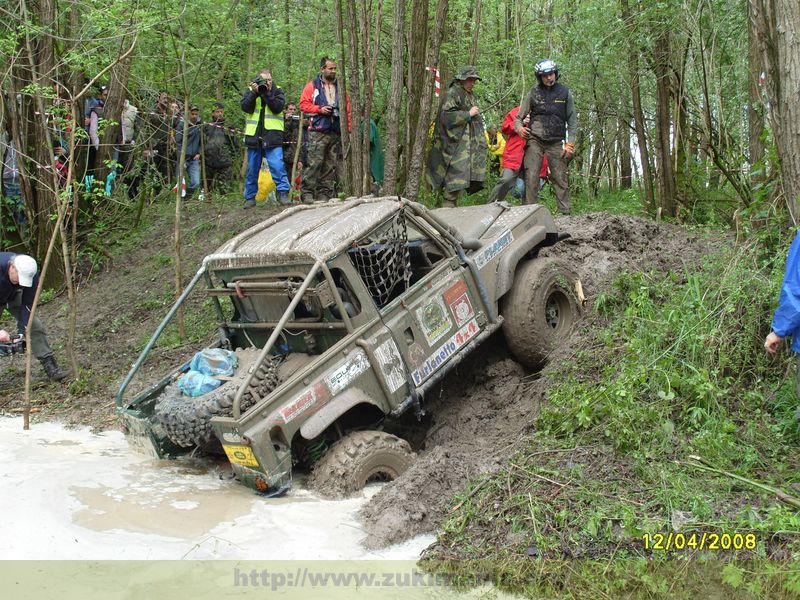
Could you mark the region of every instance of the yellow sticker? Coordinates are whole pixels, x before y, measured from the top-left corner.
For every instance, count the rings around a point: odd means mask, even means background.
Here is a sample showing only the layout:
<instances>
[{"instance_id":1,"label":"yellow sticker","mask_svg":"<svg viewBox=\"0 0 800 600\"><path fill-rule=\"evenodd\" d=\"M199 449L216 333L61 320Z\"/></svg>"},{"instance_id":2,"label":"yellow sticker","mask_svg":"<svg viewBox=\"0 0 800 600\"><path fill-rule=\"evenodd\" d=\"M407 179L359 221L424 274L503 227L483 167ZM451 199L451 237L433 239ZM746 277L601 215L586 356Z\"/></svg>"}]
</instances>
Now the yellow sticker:
<instances>
[{"instance_id":1,"label":"yellow sticker","mask_svg":"<svg viewBox=\"0 0 800 600\"><path fill-rule=\"evenodd\" d=\"M251 448L246 446L238 445L222 445L230 461L243 466L254 467L258 467L259 464Z\"/></svg>"}]
</instances>

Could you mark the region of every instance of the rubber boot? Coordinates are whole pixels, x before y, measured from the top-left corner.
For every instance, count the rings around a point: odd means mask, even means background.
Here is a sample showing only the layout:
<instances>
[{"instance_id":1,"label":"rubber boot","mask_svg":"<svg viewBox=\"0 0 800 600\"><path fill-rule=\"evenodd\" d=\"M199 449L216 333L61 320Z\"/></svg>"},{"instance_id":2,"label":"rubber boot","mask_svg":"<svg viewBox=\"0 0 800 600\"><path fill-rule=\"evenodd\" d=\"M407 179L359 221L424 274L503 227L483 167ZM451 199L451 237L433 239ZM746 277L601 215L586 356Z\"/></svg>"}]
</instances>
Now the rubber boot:
<instances>
[{"instance_id":1,"label":"rubber boot","mask_svg":"<svg viewBox=\"0 0 800 600\"><path fill-rule=\"evenodd\" d=\"M45 372L50 379L56 381L60 381L64 379L69 375L68 371L61 369L57 363L54 355L38 358Z\"/></svg>"},{"instance_id":2,"label":"rubber boot","mask_svg":"<svg viewBox=\"0 0 800 600\"><path fill-rule=\"evenodd\" d=\"M292 204L289 195L289 191L278 191L278 202L282 205L287 206Z\"/></svg>"}]
</instances>

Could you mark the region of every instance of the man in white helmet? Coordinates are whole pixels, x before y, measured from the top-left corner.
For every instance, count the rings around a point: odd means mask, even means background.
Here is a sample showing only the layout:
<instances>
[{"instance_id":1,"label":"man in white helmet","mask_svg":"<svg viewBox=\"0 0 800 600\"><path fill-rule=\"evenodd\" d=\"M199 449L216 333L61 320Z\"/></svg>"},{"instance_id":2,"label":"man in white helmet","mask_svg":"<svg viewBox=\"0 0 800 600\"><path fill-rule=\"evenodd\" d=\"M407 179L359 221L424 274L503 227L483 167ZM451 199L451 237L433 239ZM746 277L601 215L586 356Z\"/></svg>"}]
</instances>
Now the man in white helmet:
<instances>
[{"instance_id":1,"label":"man in white helmet","mask_svg":"<svg viewBox=\"0 0 800 600\"><path fill-rule=\"evenodd\" d=\"M551 179L555 193L559 212L570 215L571 209L568 185L567 163L573 158L577 128L577 116L572 95L569 88L557 82L559 78L559 69L552 59L543 59L536 64L535 73L538 82L529 92L523 101L515 121L515 129L518 135L527 141L524 158L526 193L525 204L533 204L538 203L539 177L543 156L547 155ZM526 126L524 120L527 116L531 119Z\"/></svg>"},{"instance_id":2,"label":"man in white helmet","mask_svg":"<svg viewBox=\"0 0 800 600\"><path fill-rule=\"evenodd\" d=\"M24 336L29 324L30 312L38 285L37 264L33 258L27 255L8 252L0 252L0 313L7 308L16 319L19 336ZM41 363L48 377L58 381L65 379L69 373L58 366L40 319L36 315L30 323L29 338L32 352ZM8 331L0 329L0 343L13 341Z\"/></svg>"}]
</instances>

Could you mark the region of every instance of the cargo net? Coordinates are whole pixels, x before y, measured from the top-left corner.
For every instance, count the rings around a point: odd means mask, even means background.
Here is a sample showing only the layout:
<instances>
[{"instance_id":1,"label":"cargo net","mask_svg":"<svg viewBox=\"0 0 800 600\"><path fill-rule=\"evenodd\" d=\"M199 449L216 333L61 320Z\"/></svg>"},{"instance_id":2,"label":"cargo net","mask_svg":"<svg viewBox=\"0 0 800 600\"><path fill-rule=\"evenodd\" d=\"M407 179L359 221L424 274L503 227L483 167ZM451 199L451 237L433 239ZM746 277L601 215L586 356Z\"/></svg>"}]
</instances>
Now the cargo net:
<instances>
[{"instance_id":1,"label":"cargo net","mask_svg":"<svg viewBox=\"0 0 800 600\"><path fill-rule=\"evenodd\" d=\"M410 254L407 242L407 229L404 211L400 211L394 219L374 231L366 237L354 243L349 252L351 260L378 306L382 307L408 288L411 276L410 263Z\"/></svg>"}]
</instances>

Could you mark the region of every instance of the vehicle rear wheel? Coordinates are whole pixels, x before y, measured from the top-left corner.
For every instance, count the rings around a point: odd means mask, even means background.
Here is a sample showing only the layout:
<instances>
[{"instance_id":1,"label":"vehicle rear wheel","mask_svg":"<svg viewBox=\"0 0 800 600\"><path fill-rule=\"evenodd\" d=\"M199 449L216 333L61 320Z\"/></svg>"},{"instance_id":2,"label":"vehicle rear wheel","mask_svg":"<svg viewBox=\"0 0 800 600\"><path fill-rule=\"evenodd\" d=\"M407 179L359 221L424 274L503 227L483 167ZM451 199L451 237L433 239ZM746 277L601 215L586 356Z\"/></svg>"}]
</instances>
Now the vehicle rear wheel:
<instances>
[{"instance_id":1,"label":"vehicle rear wheel","mask_svg":"<svg viewBox=\"0 0 800 600\"><path fill-rule=\"evenodd\" d=\"M563 260L547 257L527 261L518 267L512 289L501 299L500 308L504 318L503 329L509 349L518 361L532 369L541 368L546 363L551 352L558 347L582 312L575 288L578 276Z\"/></svg>"},{"instance_id":2,"label":"vehicle rear wheel","mask_svg":"<svg viewBox=\"0 0 800 600\"><path fill-rule=\"evenodd\" d=\"M330 497L341 497L350 495L360 490L370 481L391 481L403 474L413 463L415 455L407 441L382 431L357 431L347 435L332 446L315 465L310 481L311 487L323 495Z\"/></svg>"},{"instance_id":3,"label":"vehicle rear wheel","mask_svg":"<svg viewBox=\"0 0 800 600\"><path fill-rule=\"evenodd\" d=\"M183 396L180 391L176 382L168 387L155 407L154 415L157 423L161 425L168 438L177 445L183 447L199 446L213 439L214 435L210 420L216 416L232 416L232 406L241 378L235 376L233 381L226 382L214 391L194 398ZM259 367L252 380L249 389L242 398L241 411L245 411L278 385L278 369L279 359L271 358ZM237 370L237 374L246 372L250 364L241 362Z\"/></svg>"}]
</instances>

